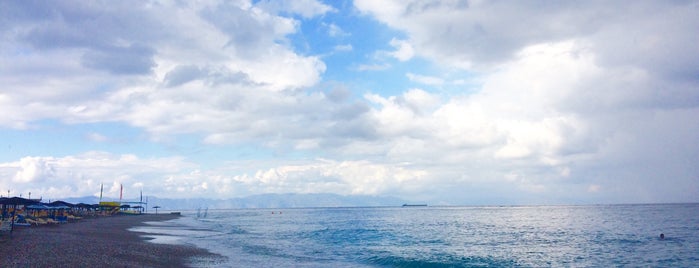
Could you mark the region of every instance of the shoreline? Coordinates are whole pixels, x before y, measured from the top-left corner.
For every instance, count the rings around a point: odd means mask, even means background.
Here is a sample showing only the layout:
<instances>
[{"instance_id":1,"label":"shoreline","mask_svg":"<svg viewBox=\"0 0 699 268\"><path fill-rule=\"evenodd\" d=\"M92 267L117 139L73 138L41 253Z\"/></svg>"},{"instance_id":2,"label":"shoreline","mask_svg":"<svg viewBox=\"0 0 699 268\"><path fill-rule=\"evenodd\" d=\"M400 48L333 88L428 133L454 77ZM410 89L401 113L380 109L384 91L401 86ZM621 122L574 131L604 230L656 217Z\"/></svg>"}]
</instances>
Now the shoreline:
<instances>
[{"instance_id":1,"label":"shoreline","mask_svg":"<svg viewBox=\"0 0 699 268\"><path fill-rule=\"evenodd\" d=\"M144 222L171 220L182 216L167 214L143 214L139 215L126 215L89 217L64 224L47 226L15 227L14 232L0 232L0 267L95 267L100 266L117 267L164 267L207 266L206 263L215 263L224 257L193 245L179 245L150 243L143 233L128 230L134 227L147 226Z\"/></svg>"}]
</instances>

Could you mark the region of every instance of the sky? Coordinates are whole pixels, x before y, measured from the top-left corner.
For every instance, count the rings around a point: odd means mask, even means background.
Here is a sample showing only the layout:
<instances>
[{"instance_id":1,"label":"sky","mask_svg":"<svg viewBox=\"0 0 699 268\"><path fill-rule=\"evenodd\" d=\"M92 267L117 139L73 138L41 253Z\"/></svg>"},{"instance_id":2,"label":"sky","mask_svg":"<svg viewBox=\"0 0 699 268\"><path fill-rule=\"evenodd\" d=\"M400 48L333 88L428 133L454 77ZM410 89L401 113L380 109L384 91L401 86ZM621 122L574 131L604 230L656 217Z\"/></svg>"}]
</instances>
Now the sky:
<instances>
[{"instance_id":1,"label":"sky","mask_svg":"<svg viewBox=\"0 0 699 268\"><path fill-rule=\"evenodd\" d=\"M348 195L390 196L439 204L565 204L699 202L699 1L530 1L392 0L318 1L314 0L150 1L0 1L0 195L52 198L98 196L103 184L105 196L117 197L122 185L124 198L136 198L141 194L166 198L235 198L264 193L329 193Z\"/></svg>"}]
</instances>

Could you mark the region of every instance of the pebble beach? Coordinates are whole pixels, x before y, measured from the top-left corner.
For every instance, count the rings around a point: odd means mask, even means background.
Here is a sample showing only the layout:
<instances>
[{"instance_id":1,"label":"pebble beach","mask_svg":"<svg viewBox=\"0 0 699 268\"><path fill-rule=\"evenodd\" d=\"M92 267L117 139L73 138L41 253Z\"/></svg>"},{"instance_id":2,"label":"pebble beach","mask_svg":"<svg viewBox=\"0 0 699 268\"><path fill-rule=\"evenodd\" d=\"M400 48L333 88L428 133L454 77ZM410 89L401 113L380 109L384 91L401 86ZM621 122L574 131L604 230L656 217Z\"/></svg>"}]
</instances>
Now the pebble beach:
<instances>
[{"instance_id":1,"label":"pebble beach","mask_svg":"<svg viewBox=\"0 0 699 268\"><path fill-rule=\"evenodd\" d=\"M86 218L63 224L41 226L21 227L16 226L13 232L0 232L0 267L156 267L186 267L207 266L222 257L203 249L187 245L175 245L150 243L137 232L129 231L129 228L146 225L144 222L169 220L180 216L168 214L144 214L142 215L119 215L115 216Z\"/></svg>"}]
</instances>

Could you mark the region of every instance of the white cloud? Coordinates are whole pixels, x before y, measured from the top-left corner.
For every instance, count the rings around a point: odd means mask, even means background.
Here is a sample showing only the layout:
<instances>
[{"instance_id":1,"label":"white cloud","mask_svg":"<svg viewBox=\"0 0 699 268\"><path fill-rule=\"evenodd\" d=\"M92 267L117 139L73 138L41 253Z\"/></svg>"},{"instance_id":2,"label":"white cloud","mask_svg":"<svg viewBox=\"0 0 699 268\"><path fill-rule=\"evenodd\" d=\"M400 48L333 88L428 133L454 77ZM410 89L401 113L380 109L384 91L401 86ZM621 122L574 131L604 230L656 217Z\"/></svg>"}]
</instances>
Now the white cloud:
<instances>
[{"instance_id":1,"label":"white cloud","mask_svg":"<svg viewBox=\"0 0 699 268\"><path fill-rule=\"evenodd\" d=\"M350 36L351 34L342 30L342 28L336 24L332 23L328 24L326 24L326 25L328 29L328 35L332 37L343 37Z\"/></svg>"},{"instance_id":2,"label":"white cloud","mask_svg":"<svg viewBox=\"0 0 699 268\"><path fill-rule=\"evenodd\" d=\"M404 187L413 187L417 184L424 184L423 178L427 173L421 170L412 170L404 167L371 163L367 161L334 161L321 159L308 164L288 166L282 166L265 170L259 170L253 175L237 175L232 180L244 184L249 188L255 189L259 192L285 193L290 191L300 193L319 193L330 192L342 194L356 194L371 195L410 190Z\"/></svg>"},{"instance_id":3,"label":"white cloud","mask_svg":"<svg viewBox=\"0 0 699 268\"><path fill-rule=\"evenodd\" d=\"M584 183L596 184L610 201L616 196L632 197L636 193L624 193L622 188L609 187L613 180L599 180L594 176L609 165L640 161L630 154L612 156L607 153L635 152L640 155L658 153L643 143L655 144L652 140L669 134L641 135L637 133L653 133L653 129L672 130L682 137L671 139L690 148L696 147L697 137L684 136L691 131L684 122L697 109L671 108L665 112L677 116L678 120L659 121L646 119L674 101L672 97L655 93L652 86L659 82L630 67L603 68L586 42L565 41L530 46L522 49L513 60L501 64L497 71L481 77L482 87L477 92L451 98L444 103L429 106L413 105L399 97L366 96L374 105L371 113L383 138L380 142L357 146L375 146L377 151L390 151L388 157L393 161L411 161L412 165L439 173L428 166L438 166L442 170L453 170L466 176L467 181L486 178L492 183L508 183L522 190L543 195L577 187L577 197L588 191ZM643 161L642 168L625 166L623 170L639 177L634 178L627 174L617 174L619 180L633 179L651 189L651 182L660 175L653 175L664 169L665 161L653 157L652 161ZM693 185L687 188L676 188L684 200L690 196L686 189L697 189L691 169L688 165L675 166L675 183L679 185ZM643 197L645 201L668 200L659 193L650 193ZM432 183L444 186L449 183L431 176ZM669 98L652 105L651 96ZM687 149L678 157L684 160L693 149ZM511 180L511 170L517 170L517 180ZM363 151L352 145L348 150ZM643 171L651 166L656 172ZM630 143L620 141L630 139L636 140ZM469 163L479 163L473 167Z\"/></svg>"},{"instance_id":4,"label":"white cloud","mask_svg":"<svg viewBox=\"0 0 699 268\"><path fill-rule=\"evenodd\" d=\"M415 170L399 166L373 163L366 161L337 161L320 159L292 165L282 165L266 169L261 166L245 168L251 172L237 170L235 174L230 174L230 170L220 169L201 171L196 165L181 158L162 158L144 159L131 155L116 155L99 152L91 152L80 155L60 158L42 157L27 157L18 162L0 163L0 173L16 172L16 178L11 182L4 179L0 181L0 187L6 188L12 184L12 191L42 193L47 197L95 196L99 194L100 185L104 184L104 196L113 198L119 195L120 187L124 185L124 197L135 199L142 189L147 195L175 197L182 198L204 196L223 198L258 193L321 193L330 192L342 194L363 194L372 195L392 192L413 191L421 185L427 182L422 179L428 174L423 170Z\"/></svg>"},{"instance_id":5,"label":"white cloud","mask_svg":"<svg viewBox=\"0 0 699 268\"><path fill-rule=\"evenodd\" d=\"M262 12L251 5L241 2L217 5L164 5L156 9L137 6L91 7L85 10L85 17L77 17L70 21L63 21L60 16L41 17L27 24L7 24L4 32L3 47L13 47L28 53L14 53L10 50L3 50L0 80L8 88L0 96L3 103L0 124L15 128L28 128L27 122L44 119L56 119L74 124L103 121L122 121L132 125L144 127L153 133L208 131L213 126L227 125L218 119L235 119L236 115L222 116L236 107L231 106L236 100L227 97L242 98L245 92L294 90L317 84L326 67L318 57L298 55L290 48L279 43L286 35L296 31L296 21ZM98 55L115 55L97 45L104 42L123 43L128 47L149 46L147 61L152 61L147 70L126 66L101 66ZM89 14L103 12L113 20L91 21L89 25L123 20L128 22L98 29L89 28L73 35L57 30L43 29L41 25L53 25L54 21L63 30L81 27ZM120 58L140 57L142 50L118 50L123 54ZM60 5L55 8L55 14L71 12L74 8L69 5ZM26 9L20 3L8 9ZM35 79L37 72L41 72L42 79ZM55 42L56 38L63 38L65 42ZM311 8L319 12L326 9ZM20 62L22 67L11 62ZM116 70L123 67L130 70ZM134 13L142 15L134 18Z\"/></svg>"},{"instance_id":6,"label":"white cloud","mask_svg":"<svg viewBox=\"0 0 699 268\"><path fill-rule=\"evenodd\" d=\"M444 84L445 83L444 79L438 77L428 76L411 73L407 73L406 76L407 76L409 80L423 84L427 85L440 86Z\"/></svg>"},{"instance_id":7,"label":"white cloud","mask_svg":"<svg viewBox=\"0 0 699 268\"><path fill-rule=\"evenodd\" d=\"M699 190L695 165L699 148L699 93L696 80L699 56L692 33L697 25L696 11L679 2L617 3L589 3L573 9L568 4L534 7L527 4L490 2L354 1L358 9L406 35L389 43L396 50L379 52L378 57L399 59L394 66L407 67L416 56L444 75L430 76L411 72L398 74L423 85L449 88L448 95L415 88L400 89L388 80L367 81L378 88L333 88L321 80L326 67L320 56L297 54L286 37L298 33L302 22L289 14L310 18L333 12L332 8L319 2L240 1L221 3L158 3L158 9L131 4L89 5L66 21L66 14L78 9L70 3L57 3L48 14L17 2L0 11L3 22L0 27L0 127L30 130L43 120L57 120L68 126L97 122L114 122L147 131L153 140L177 142L181 133L201 138L204 147L230 151L249 146L251 151L271 150L275 157L253 155L251 160L201 165L182 157L148 158L141 155L94 152L70 156L19 156L15 162L0 163L0 187L65 196L95 194L101 182L107 183L111 196L122 183L131 193L142 187L153 195L230 197L265 192L332 192L344 194L392 194L463 203L485 196L516 203L533 199L554 200L613 200L639 202L696 200ZM383 71L391 78L393 67L380 64L353 66L358 71ZM108 140L99 129L86 135L92 141ZM332 34L341 34L341 25L323 22ZM350 45L339 45L335 51L361 50ZM288 160L297 155L324 160ZM356 73L355 79L364 79L376 74Z\"/></svg>"},{"instance_id":8,"label":"white cloud","mask_svg":"<svg viewBox=\"0 0 699 268\"><path fill-rule=\"evenodd\" d=\"M389 69L392 66L388 64L362 64L356 67L356 69L359 71L380 71Z\"/></svg>"},{"instance_id":9,"label":"white cloud","mask_svg":"<svg viewBox=\"0 0 699 268\"><path fill-rule=\"evenodd\" d=\"M91 132L86 135L86 136L88 140L96 142L104 142L109 140L109 138L99 133L95 132Z\"/></svg>"},{"instance_id":10,"label":"white cloud","mask_svg":"<svg viewBox=\"0 0 699 268\"><path fill-rule=\"evenodd\" d=\"M593 193L598 192L602 189L601 188L600 186L595 184L592 184L588 186L588 192L592 192Z\"/></svg>"},{"instance_id":11,"label":"white cloud","mask_svg":"<svg viewBox=\"0 0 699 268\"><path fill-rule=\"evenodd\" d=\"M334 12L335 9L321 2L314 0L299 0L295 1L273 0L264 0L257 3L256 2L256 6L264 9L271 13L289 13L298 14L306 18L309 18L317 16L322 15L328 12Z\"/></svg>"},{"instance_id":12,"label":"white cloud","mask_svg":"<svg viewBox=\"0 0 699 268\"><path fill-rule=\"evenodd\" d=\"M407 41L403 40L399 40L394 38L390 41L390 45L396 48L396 50L392 52L390 52L390 55L401 61L406 61L411 59L414 55L414 51L411 44Z\"/></svg>"},{"instance_id":13,"label":"white cloud","mask_svg":"<svg viewBox=\"0 0 699 268\"><path fill-rule=\"evenodd\" d=\"M33 157L26 157L22 158L18 164L19 169L16 173L14 177L14 182L26 183L29 182L42 182L55 176L55 168L52 163L52 158L45 159Z\"/></svg>"},{"instance_id":14,"label":"white cloud","mask_svg":"<svg viewBox=\"0 0 699 268\"><path fill-rule=\"evenodd\" d=\"M534 44L556 42L573 39L584 39L591 42L599 54L605 56L600 60L606 63L625 64L629 63L641 65L645 68L669 70L676 73L688 74L681 66L696 70L699 47L689 45L691 37L681 33L690 32L699 22L695 3L690 2L598 3L588 3L581 5L574 3L560 3L553 5L533 5L524 2L458 1L402 1L398 0L384 1L358 0L353 3L361 11L394 28L406 32L409 37L409 41L419 56L430 58L439 63L462 68L491 68L509 59L522 48Z\"/></svg>"},{"instance_id":15,"label":"white cloud","mask_svg":"<svg viewBox=\"0 0 699 268\"><path fill-rule=\"evenodd\" d=\"M18 192L31 192L35 194L41 193L46 197L54 197L97 196L101 184L105 184L105 196L116 197L119 193L119 185L124 184L125 197L128 192L130 197L134 197L141 187L155 195L169 195L162 189L161 180L169 174L178 174L197 166L180 158L143 159L133 155L117 155L101 152L88 152L80 155L61 157L26 157L16 162L0 163L0 174L14 174L14 178L11 182L5 177L0 180L0 187Z\"/></svg>"},{"instance_id":16,"label":"white cloud","mask_svg":"<svg viewBox=\"0 0 699 268\"><path fill-rule=\"evenodd\" d=\"M612 3L589 3L572 7L568 4L535 6L519 3L439 1L384 1L380 3L359 0L354 2L359 10L394 28L404 32L416 55L428 59L445 69L455 68L474 71L481 85L480 91L451 99L434 114L441 119L433 123L443 141L468 147L471 151L456 159L473 159L467 155L487 156L495 159L493 170L513 169L522 170L518 175L530 178L566 178L549 182L563 192L571 192L563 185L596 185L590 189L580 186L576 193L594 190L596 197L616 201L634 196L645 202L678 198L684 200L699 189L694 181L696 176L687 165L673 166L674 184L687 187L666 186L654 193L653 181L663 177L666 159L640 160L637 155L658 155L658 151L648 144L664 144L668 134L657 133L658 128L679 135L674 141L689 148L695 148L696 140L685 135L692 127L678 121L690 122L698 104L699 91L690 89L696 86L696 75L699 49L686 33L699 24L696 3L678 2ZM667 158L669 162L682 163L693 149L674 151L680 155ZM660 123L658 114L673 115L676 119ZM625 183L635 183L636 191L623 191ZM558 190L548 186L546 192L551 194ZM460 156L456 150L444 155ZM554 177L556 169L567 171ZM516 161L516 168L509 165L510 161ZM602 177L613 170L615 175Z\"/></svg>"},{"instance_id":17,"label":"white cloud","mask_svg":"<svg viewBox=\"0 0 699 268\"><path fill-rule=\"evenodd\" d=\"M353 50L353 46L351 44L347 44L345 45L338 45L334 47L334 50L337 51L343 51L341 52L351 51Z\"/></svg>"}]
</instances>

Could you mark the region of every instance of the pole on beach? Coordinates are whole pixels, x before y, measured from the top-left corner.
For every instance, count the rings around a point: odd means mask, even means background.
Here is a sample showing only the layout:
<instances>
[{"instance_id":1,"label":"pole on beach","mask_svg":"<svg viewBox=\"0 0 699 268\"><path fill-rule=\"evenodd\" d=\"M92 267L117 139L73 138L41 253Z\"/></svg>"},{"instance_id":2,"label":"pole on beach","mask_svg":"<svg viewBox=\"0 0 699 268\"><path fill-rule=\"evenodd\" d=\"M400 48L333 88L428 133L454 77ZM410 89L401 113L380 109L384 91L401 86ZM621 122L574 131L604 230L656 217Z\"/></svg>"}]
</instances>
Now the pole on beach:
<instances>
[{"instance_id":1,"label":"pole on beach","mask_svg":"<svg viewBox=\"0 0 699 268\"><path fill-rule=\"evenodd\" d=\"M14 226L14 219L16 212L17 206L15 203L13 206L12 214L10 218L10 235L11 237L13 232Z\"/></svg>"}]
</instances>

